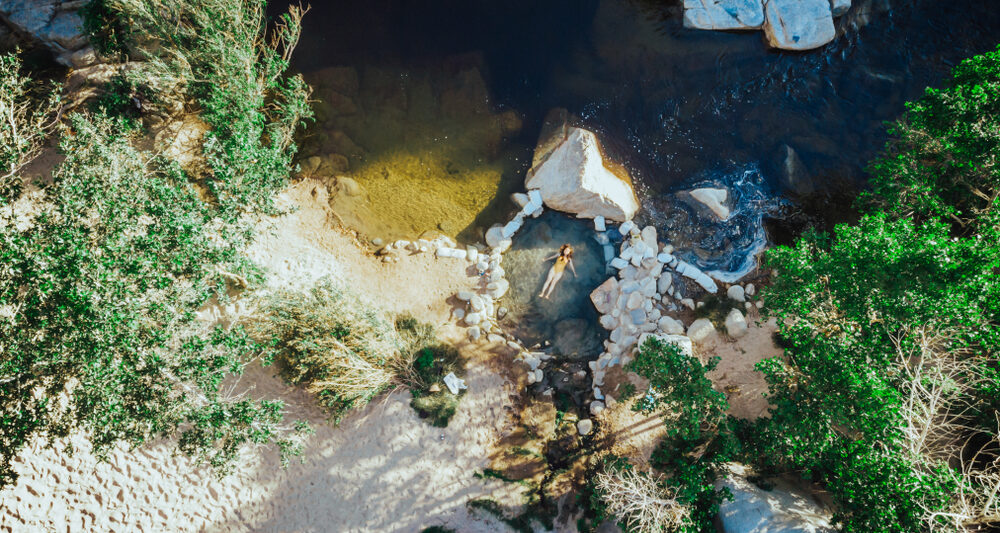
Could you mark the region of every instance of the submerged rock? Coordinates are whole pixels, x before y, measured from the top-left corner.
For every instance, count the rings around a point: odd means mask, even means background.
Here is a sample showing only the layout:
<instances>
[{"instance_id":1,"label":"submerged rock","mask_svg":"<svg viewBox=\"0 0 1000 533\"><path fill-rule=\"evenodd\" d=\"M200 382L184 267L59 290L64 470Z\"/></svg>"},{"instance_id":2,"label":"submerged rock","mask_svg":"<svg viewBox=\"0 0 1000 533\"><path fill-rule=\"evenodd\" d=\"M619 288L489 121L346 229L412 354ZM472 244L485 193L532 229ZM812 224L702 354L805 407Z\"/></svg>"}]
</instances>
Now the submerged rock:
<instances>
[{"instance_id":1,"label":"submerged rock","mask_svg":"<svg viewBox=\"0 0 1000 533\"><path fill-rule=\"evenodd\" d=\"M832 41L836 36L830 0L768 0L764 8L765 12L764 30L769 45L776 48L791 50L808 50L820 47Z\"/></svg>"},{"instance_id":2,"label":"submerged rock","mask_svg":"<svg viewBox=\"0 0 1000 533\"><path fill-rule=\"evenodd\" d=\"M688 28L712 30L740 30L758 29L764 24L764 12L761 0L684 0L684 12L683 25Z\"/></svg>"},{"instance_id":3,"label":"submerged rock","mask_svg":"<svg viewBox=\"0 0 1000 533\"><path fill-rule=\"evenodd\" d=\"M593 132L578 128L568 127L565 138L546 154L537 158L541 161L528 172L525 184L529 190L538 190L545 204L554 209L574 214L581 218L593 218L602 215L605 219L621 222L631 219L639 208L639 203L628 176L620 176L608 168L601 151L597 137Z\"/></svg>"},{"instance_id":4,"label":"submerged rock","mask_svg":"<svg viewBox=\"0 0 1000 533\"><path fill-rule=\"evenodd\" d=\"M720 188L699 188L691 191L690 193L693 198L707 207L721 220L725 220L729 218L730 212L729 208L725 205L728 197L728 190Z\"/></svg>"}]
</instances>

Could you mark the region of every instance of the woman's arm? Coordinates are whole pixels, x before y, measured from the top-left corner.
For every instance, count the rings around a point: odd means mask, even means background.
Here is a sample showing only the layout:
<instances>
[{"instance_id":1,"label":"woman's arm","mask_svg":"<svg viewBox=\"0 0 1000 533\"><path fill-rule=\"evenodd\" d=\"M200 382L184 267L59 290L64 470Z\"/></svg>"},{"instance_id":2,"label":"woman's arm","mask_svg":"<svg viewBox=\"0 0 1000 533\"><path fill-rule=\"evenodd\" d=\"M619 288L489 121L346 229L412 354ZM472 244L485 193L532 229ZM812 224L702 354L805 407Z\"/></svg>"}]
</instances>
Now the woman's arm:
<instances>
[{"instance_id":1,"label":"woman's arm","mask_svg":"<svg viewBox=\"0 0 1000 533\"><path fill-rule=\"evenodd\" d=\"M551 256L550 256L546 258L542 260L544 261L548 261L558 257L560 253L556 253Z\"/></svg>"},{"instance_id":2,"label":"woman's arm","mask_svg":"<svg viewBox=\"0 0 1000 533\"><path fill-rule=\"evenodd\" d=\"M578 277L576 271L575 272L575 267L572 259L569 259L568 261L568 265L573 273L574 274L574 278Z\"/></svg>"}]
</instances>

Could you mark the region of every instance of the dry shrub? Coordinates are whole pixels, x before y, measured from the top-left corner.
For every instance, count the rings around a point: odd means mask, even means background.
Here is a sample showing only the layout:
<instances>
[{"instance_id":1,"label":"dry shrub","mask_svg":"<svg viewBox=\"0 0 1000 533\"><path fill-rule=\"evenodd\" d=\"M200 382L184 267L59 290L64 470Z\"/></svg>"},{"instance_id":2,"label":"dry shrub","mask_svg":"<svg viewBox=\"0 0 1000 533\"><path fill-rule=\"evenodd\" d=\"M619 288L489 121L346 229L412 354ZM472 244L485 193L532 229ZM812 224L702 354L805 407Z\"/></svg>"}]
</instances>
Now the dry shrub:
<instances>
[{"instance_id":1,"label":"dry shrub","mask_svg":"<svg viewBox=\"0 0 1000 533\"><path fill-rule=\"evenodd\" d=\"M413 366L407 344L396 329L394 323L375 309L326 280L306 292L282 291L272 295L264 302L249 328L256 339L270 346L268 357L278 363L284 376L294 383L305 385L332 413L335 420L339 420L349 409L364 405L378 394L404 384Z\"/></svg>"},{"instance_id":2,"label":"dry shrub","mask_svg":"<svg viewBox=\"0 0 1000 533\"><path fill-rule=\"evenodd\" d=\"M596 487L609 513L617 517L626 527L628 531L640 533L670 531L678 529L685 524L689 516L689 510L678 501L670 489L664 486L655 478L630 466L624 466L608 463L595 477Z\"/></svg>"}]
</instances>

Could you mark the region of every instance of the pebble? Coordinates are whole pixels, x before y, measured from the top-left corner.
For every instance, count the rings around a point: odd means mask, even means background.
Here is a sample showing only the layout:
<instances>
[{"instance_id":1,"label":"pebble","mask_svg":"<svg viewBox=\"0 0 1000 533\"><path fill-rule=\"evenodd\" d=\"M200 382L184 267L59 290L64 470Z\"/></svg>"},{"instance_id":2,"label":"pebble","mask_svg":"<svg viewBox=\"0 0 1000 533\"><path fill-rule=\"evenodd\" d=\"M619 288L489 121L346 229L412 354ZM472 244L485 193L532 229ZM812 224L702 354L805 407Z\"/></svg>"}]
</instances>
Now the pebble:
<instances>
[{"instance_id":1,"label":"pebble","mask_svg":"<svg viewBox=\"0 0 1000 533\"><path fill-rule=\"evenodd\" d=\"M605 410L605 405L602 401L595 400L590 403L590 411L592 415L598 415Z\"/></svg>"},{"instance_id":2,"label":"pebble","mask_svg":"<svg viewBox=\"0 0 1000 533\"><path fill-rule=\"evenodd\" d=\"M756 289L754 284L753 283L749 283L745 286L744 290L745 296L750 297L754 296L755 292L756 294Z\"/></svg>"},{"instance_id":3,"label":"pebble","mask_svg":"<svg viewBox=\"0 0 1000 533\"><path fill-rule=\"evenodd\" d=\"M581 436L585 436L591 433L593 429L593 422L589 419L585 419L578 421L577 426L578 432Z\"/></svg>"},{"instance_id":4,"label":"pebble","mask_svg":"<svg viewBox=\"0 0 1000 533\"><path fill-rule=\"evenodd\" d=\"M479 339L483 333L480 328L475 326L468 329L468 335L470 339L474 341Z\"/></svg>"}]
</instances>

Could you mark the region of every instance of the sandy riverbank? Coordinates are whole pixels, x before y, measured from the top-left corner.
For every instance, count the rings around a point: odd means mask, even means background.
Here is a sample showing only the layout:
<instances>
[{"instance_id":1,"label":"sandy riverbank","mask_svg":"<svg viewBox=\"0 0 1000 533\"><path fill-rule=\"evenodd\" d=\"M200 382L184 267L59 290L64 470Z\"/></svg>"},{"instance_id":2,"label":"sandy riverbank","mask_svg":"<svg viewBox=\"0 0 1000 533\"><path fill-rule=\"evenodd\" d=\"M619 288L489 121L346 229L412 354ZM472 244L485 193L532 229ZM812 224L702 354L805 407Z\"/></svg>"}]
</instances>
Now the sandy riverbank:
<instances>
[{"instance_id":1,"label":"sandy riverbank","mask_svg":"<svg viewBox=\"0 0 1000 533\"><path fill-rule=\"evenodd\" d=\"M469 516L465 503L480 496L502 499L508 489L496 481L487 483L472 476L486 465L491 444L498 439L511 403L512 388L495 368L498 357L485 345L470 346L462 340L458 343L469 360L468 393L447 429L434 428L420 419L409 406L409 393L395 392L348 417L338 428L331 427L309 396L274 376L271 369L249 368L239 384L257 395L284 399L289 418L310 420L317 433L309 439L302 461L282 469L274 452L250 454L237 473L218 481L208 469L195 467L188 458L174 456L169 442L152 443L137 450L117 449L104 464L96 459L82 435L54 443L52 449L35 442L20 455L15 466L21 476L17 485L0 491L0 531L418 531L426 526L443 525L462 531L496 531L498 526ZM409 312L428 323L444 324L451 309L445 299L470 284L464 261L436 260L429 254L403 256L399 263L384 263L360 250L349 234L332 227L325 188L308 179L286 190L280 202L300 209L280 219L250 251L272 274L271 285L304 285L321 276L332 275L389 312ZM444 325L442 336L455 340L462 332ZM72 456L67 451L67 444L76 448Z\"/></svg>"}]
</instances>

